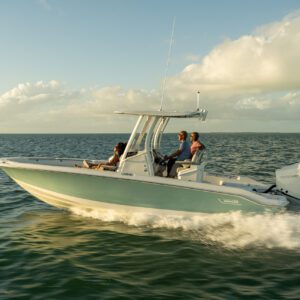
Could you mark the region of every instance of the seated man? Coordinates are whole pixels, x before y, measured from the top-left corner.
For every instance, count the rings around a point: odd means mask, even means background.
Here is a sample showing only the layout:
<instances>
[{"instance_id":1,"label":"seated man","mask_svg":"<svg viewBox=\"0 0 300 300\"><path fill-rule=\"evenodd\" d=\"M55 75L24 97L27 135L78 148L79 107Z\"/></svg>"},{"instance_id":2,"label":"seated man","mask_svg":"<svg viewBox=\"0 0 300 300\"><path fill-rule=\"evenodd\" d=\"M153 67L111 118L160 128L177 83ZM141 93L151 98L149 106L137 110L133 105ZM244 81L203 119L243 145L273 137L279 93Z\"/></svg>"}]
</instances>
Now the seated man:
<instances>
[{"instance_id":1,"label":"seated man","mask_svg":"<svg viewBox=\"0 0 300 300\"><path fill-rule=\"evenodd\" d=\"M167 167L168 177L172 177L172 178L176 177L176 171L180 164L176 164L176 160L181 161L182 161L191 157L190 146L188 142L186 140L187 136L187 132L185 131L181 131L178 135L178 139L180 142L179 149L174 152L170 155L169 156L165 156L165 159L168 160Z\"/></svg>"},{"instance_id":2,"label":"seated man","mask_svg":"<svg viewBox=\"0 0 300 300\"><path fill-rule=\"evenodd\" d=\"M204 150L205 148L204 144L202 144L199 140L199 134L196 132L192 132L190 136L191 146L191 156L193 156L197 150Z\"/></svg>"},{"instance_id":3,"label":"seated man","mask_svg":"<svg viewBox=\"0 0 300 300\"><path fill-rule=\"evenodd\" d=\"M86 160L83 161L83 167L86 168L96 169L98 170L102 168L100 167L111 166L117 166L117 165L120 160L120 158L124 151L126 147L126 144L124 143L119 142L119 143L115 145L114 150L114 154L107 162L103 162L99 164L94 164L90 163Z\"/></svg>"},{"instance_id":4,"label":"seated man","mask_svg":"<svg viewBox=\"0 0 300 300\"><path fill-rule=\"evenodd\" d=\"M191 159L193 159L194 154L199 150L204 150L205 148L204 144L199 141L199 134L196 132L192 132L190 136L191 146L190 150L191 152ZM183 166L178 168L177 169L177 173L191 166L188 164L183 164Z\"/></svg>"}]
</instances>

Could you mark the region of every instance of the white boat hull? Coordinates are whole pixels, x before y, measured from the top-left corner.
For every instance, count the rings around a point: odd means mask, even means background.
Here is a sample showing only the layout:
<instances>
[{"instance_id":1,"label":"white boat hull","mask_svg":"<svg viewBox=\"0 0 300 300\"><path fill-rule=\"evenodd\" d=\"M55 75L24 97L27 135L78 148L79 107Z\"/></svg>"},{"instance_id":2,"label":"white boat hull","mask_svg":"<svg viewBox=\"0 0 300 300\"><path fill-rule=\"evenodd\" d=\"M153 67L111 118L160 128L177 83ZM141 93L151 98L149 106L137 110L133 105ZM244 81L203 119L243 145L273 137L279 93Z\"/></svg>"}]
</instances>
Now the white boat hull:
<instances>
[{"instance_id":1,"label":"white boat hull","mask_svg":"<svg viewBox=\"0 0 300 300\"><path fill-rule=\"evenodd\" d=\"M205 182L200 183L160 177L138 176L123 175L116 172L101 172L94 170L74 167L76 161L63 159L55 160L47 159L25 158L23 159L12 159L3 161L0 165L5 172L27 191L38 198L54 206L66 208L79 207L89 209L97 208L112 209L121 209L133 211L154 210L162 213L183 215L197 213L220 213L234 211L255 212L282 211L288 203L285 197L268 195L252 191L250 187L240 182L232 181L222 185Z\"/></svg>"}]
</instances>

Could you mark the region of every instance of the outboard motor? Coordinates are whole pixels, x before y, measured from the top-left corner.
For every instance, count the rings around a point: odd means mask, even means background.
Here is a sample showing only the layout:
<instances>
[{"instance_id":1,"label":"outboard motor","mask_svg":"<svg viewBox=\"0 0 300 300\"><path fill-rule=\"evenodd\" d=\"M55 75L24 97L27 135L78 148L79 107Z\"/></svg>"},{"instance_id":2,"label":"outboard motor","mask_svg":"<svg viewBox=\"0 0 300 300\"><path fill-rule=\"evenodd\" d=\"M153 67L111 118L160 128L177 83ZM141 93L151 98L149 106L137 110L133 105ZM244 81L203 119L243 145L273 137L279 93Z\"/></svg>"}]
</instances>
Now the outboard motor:
<instances>
[{"instance_id":1,"label":"outboard motor","mask_svg":"<svg viewBox=\"0 0 300 300\"><path fill-rule=\"evenodd\" d=\"M300 163L296 163L288 166L286 166L278 170L276 170L276 182L277 190L287 195L297 199L300 200Z\"/></svg>"}]
</instances>

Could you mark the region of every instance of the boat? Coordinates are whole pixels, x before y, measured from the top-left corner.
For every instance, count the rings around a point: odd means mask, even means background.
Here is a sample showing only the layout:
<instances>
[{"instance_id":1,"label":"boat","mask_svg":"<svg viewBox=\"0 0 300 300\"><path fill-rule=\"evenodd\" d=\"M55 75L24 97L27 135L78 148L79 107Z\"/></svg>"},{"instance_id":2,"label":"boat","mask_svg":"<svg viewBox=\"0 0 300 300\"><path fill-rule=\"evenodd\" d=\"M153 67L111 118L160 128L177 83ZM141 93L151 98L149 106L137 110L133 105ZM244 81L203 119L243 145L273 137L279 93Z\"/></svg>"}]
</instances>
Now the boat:
<instances>
[{"instance_id":1,"label":"boat","mask_svg":"<svg viewBox=\"0 0 300 300\"><path fill-rule=\"evenodd\" d=\"M164 156L161 151L161 142L166 126L171 119L179 120L195 118L204 121L208 112L204 109L199 109L189 112L146 111L136 112L115 112L127 116L136 116L138 119L130 136L123 154L118 165L114 167L103 168L99 170L78 167L82 164L83 159L24 157L4 158L0 159L0 168L18 184L24 189L37 198L54 206L67 209L79 208L88 211L102 209L131 212L148 212L152 214L163 214L181 216L187 216L205 213L223 213L237 211L248 213L282 212L286 209L289 202L286 195L273 187L243 176L233 176L229 177L210 174L205 171L206 160L204 158L203 151L198 150L191 160L181 162L183 167L179 170L177 178L167 178L164 171L165 165ZM298 190L300 186L294 183L293 187ZM92 163L99 163L99 160L91 160ZM292 193L297 197L300 195Z\"/></svg>"}]
</instances>

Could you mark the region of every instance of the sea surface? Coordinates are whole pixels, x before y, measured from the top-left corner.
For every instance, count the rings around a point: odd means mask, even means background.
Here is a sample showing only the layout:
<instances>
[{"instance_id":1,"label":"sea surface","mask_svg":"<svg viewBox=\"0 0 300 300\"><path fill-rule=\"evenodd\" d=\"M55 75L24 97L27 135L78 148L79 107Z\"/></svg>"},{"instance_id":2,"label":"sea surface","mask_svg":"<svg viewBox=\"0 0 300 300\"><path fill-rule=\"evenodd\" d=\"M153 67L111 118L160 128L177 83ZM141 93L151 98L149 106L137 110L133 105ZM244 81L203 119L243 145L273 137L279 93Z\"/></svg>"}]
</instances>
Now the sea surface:
<instances>
[{"instance_id":1,"label":"sea surface","mask_svg":"<svg viewBox=\"0 0 300 300\"><path fill-rule=\"evenodd\" d=\"M0 170L0 299L29 299L33 300L70 299L300 299L300 203L293 203L285 213L274 215L248 215L237 212L224 214L205 214L190 218L181 218L141 215L123 216L116 214L101 215L96 213L85 214L78 211L69 212L52 207L36 199L23 190ZM202 142L206 145L208 154L208 171L215 173L246 175L270 184L275 182L274 170L283 166L300 161L300 134L264 134L248 133L238 134L210 133L201 135ZM15 156L66 157L100 159L110 156L115 143L127 140L128 135L93 134L75 135L0 135L0 157ZM177 147L177 134L167 134L162 147L166 154Z\"/></svg>"}]
</instances>

